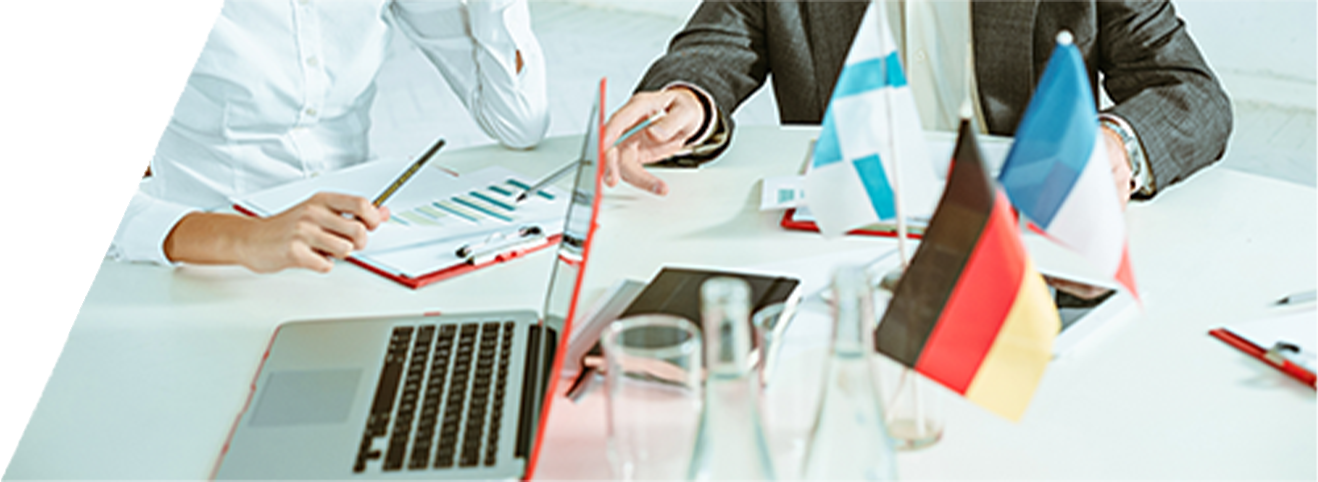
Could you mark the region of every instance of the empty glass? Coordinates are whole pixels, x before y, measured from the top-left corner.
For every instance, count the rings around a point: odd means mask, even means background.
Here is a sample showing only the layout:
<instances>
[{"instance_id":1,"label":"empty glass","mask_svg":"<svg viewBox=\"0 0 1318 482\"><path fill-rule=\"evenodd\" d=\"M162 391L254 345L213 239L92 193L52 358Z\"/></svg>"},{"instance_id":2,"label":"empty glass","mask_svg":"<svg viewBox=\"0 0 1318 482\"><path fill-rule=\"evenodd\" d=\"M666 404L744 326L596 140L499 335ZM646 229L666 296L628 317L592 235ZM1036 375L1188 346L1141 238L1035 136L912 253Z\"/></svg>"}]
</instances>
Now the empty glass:
<instances>
[{"instance_id":1,"label":"empty glass","mask_svg":"<svg viewBox=\"0 0 1318 482\"><path fill-rule=\"evenodd\" d=\"M752 335L749 323L749 288L745 280L728 277L714 277L705 281L701 288L701 312L706 344L705 355L708 360L704 406L700 421L699 433L687 478L694 480L770 480L776 478L761 417L761 378L749 362Z\"/></svg>"},{"instance_id":2,"label":"empty glass","mask_svg":"<svg viewBox=\"0 0 1318 482\"><path fill-rule=\"evenodd\" d=\"M878 392L875 386L868 359L872 356L872 321L874 317L873 296L863 269L860 265L846 265L837 270L833 279L834 302L834 331L820 400L806 455L803 476L808 480L896 480L896 459Z\"/></svg>"},{"instance_id":3,"label":"empty glass","mask_svg":"<svg viewBox=\"0 0 1318 482\"><path fill-rule=\"evenodd\" d=\"M779 335L780 323L788 323L782 316L786 307L786 303L773 303L758 310L752 316L752 323L758 349L758 362L760 381L762 385L767 385L775 371L777 359L777 354L781 347L782 340L778 339Z\"/></svg>"},{"instance_id":4,"label":"empty glass","mask_svg":"<svg viewBox=\"0 0 1318 482\"><path fill-rule=\"evenodd\" d=\"M702 401L702 363L701 334L697 327L686 319L669 315L654 314L629 317L613 322L600 337L606 360L606 392L610 457L616 478L627 480L682 479L689 463L697 433Z\"/></svg>"}]
</instances>

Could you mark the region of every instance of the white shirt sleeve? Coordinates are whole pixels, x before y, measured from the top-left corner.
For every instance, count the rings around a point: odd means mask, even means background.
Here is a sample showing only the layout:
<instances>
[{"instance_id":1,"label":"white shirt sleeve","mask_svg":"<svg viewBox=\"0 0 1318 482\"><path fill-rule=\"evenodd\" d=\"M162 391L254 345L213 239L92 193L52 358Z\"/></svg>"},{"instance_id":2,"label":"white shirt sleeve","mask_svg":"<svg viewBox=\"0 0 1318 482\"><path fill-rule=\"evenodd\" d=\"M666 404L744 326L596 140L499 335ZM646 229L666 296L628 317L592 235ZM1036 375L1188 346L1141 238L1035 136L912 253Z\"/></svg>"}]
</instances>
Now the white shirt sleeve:
<instances>
[{"instance_id":1,"label":"white shirt sleeve","mask_svg":"<svg viewBox=\"0 0 1318 482\"><path fill-rule=\"evenodd\" d=\"M181 218L192 212L198 211L197 208L155 198L143 191L152 180L148 178L142 181L142 185L133 195L113 239L108 255L116 260L125 261L145 261L158 263L164 265L175 265L165 255L163 248L164 241Z\"/></svg>"},{"instance_id":2,"label":"white shirt sleeve","mask_svg":"<svg viewBox=\"0 0 1318 482\"><path fill-rule=\"evenodd\" d=\"M151 161L154 178L143 179L126 212L107 255L120 260L173 264L164 256L163 242L183 216L196 210L224 209L230 199L366 161L370 97L393 28L417 45L440 72L483 131L509 147L528 148L543 139L549 125L543 54L530 28L530 14L526 0L377 0L346 2L263 2L227 1L208 39ZM516 66L519 51L524 63L520 73Z\"/></svg>"},{"instance_id":3,"label":"white shirt sleeve","mask_svg":"<svg viewBox=\"0 0 1318 482\"><path fill-rule=\"evenodd\" d=\"M505 146L516 148L529 148L543 139L549 124L543 54L530 26L530 15L526 0L396 0L386 19L418 46L439 71L482 129ZM516 59L519 52L524 63L519 73Z\"/></svg>"}]
</instances>

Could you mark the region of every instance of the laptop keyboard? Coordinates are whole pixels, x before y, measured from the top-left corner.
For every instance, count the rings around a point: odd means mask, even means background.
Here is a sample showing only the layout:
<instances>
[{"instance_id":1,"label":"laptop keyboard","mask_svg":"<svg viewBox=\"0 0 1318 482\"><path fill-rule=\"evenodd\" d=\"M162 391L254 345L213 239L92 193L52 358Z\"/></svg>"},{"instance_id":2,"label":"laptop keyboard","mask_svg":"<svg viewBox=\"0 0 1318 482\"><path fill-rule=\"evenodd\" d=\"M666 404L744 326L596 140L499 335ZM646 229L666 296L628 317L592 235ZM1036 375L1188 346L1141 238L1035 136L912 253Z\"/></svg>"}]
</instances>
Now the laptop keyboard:
<instances>
[{"instance_id":1,"label":"laptop keyboard","mask_svg":"<svg viewBox=\"0 0 1318 482\"><path fill-rule=\"evenodd\" d=\"M368 461L383 458L383 471L438 469L496 465L515 323L492 322L394 327L354 467L354 472L365 472ZM383 451L371 448L375 439L389 435L387 448Z\"/></svg>"}]
</instances>

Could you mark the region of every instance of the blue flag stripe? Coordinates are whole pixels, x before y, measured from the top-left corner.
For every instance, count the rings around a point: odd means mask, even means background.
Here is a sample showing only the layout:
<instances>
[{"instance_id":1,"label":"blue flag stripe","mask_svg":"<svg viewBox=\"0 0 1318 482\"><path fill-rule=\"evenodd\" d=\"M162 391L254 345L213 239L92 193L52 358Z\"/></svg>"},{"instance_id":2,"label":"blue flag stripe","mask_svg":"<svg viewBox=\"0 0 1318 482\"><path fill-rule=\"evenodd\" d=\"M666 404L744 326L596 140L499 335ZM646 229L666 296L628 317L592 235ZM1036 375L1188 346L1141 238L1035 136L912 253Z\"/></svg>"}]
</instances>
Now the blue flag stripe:
<instances>
[{"instance_id":1,"label":"blue flag stripe","mask_svg":"<svg viewBox=\"0 0 1318 482\"><path fill-rule=\"evenodd\" d=\"M844 66L833 93L833 99L859 94L885 87L899 88L908 85L899 60L895 51L886 56L867 60Z\"/></svg>"},{"instance_id":2,"label":"blue flag stripe","mask_svg":"<svg viewBox=\"0 0 1318 482\"><path fill-rule=\"evenodd\" d=\"M1042 228L1047 229L1091 157L1098 134L1097 112L1088 88L1088 78L1083 61L1074 46L1064 45L1056 48L1021 121L1013 145L999 177L1004 188L1015 206Z\"/></svg>"},{"instance_id":3,"label":"blue flag stripe","mask_svg":"<svg viewBox=\"0 0 1318 482\"><path fill-rule=\"evenodd\" d=\"M834 120L832 108L830 107L826 111L819 137L815 144L812 159L812 166L816 168L837 162L843 161L836 126Z\"/></svg>"},{"instance_id":4,"label":"blue flag stripe","mask_svg":"<svg viewBox=\"0 0 1318 482\"><path fill-rule=\"evenodd\" d=\"M896 214L893 190L886 176L881 160L876 153L853 161L852 162L867 193L872 206L880 219L889 219L894 218Z\"/></svg>"}]
</instances>

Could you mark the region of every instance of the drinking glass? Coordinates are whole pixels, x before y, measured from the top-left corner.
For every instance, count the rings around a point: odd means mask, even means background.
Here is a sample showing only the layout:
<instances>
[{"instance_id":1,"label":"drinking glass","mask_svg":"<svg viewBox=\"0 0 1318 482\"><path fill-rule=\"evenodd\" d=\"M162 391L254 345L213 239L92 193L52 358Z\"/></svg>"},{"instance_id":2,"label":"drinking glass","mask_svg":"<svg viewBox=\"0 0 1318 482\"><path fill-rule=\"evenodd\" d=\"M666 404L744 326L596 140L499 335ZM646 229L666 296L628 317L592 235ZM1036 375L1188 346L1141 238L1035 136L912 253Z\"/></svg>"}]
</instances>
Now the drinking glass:
<instances>
[{"instance_id":1,"label":"drinking glass","mask_svg":"<svg viewBox=\"0 0 1318 482\"><path fill-rule=\"evenodd\" d=\"M703 374L701 333L693 323L681 317L655 314L630 317L613 322L602 335L601 342L607 363L605 380L608 420L609 454L616 478L626 480L684 479L697 434L703 396L702 385Z\"/></svg>"},{"instance_id":2,"label":"drinking glass","mask_svg":"<svg viewBox=\"0 0 1318 482\"><path fill-rule=\"evenodd\" d=\"M779 328L779 323L785 323L789 320L780 319L786 308L786 303L773 303L758 310L752 316L752 324L754 328L754 334L758 348L758 359L757 363L761 385L767 385L775 371L777 354L783 341L777 338L782 334L777 332Z\"/></svg>"}]
</instances>

